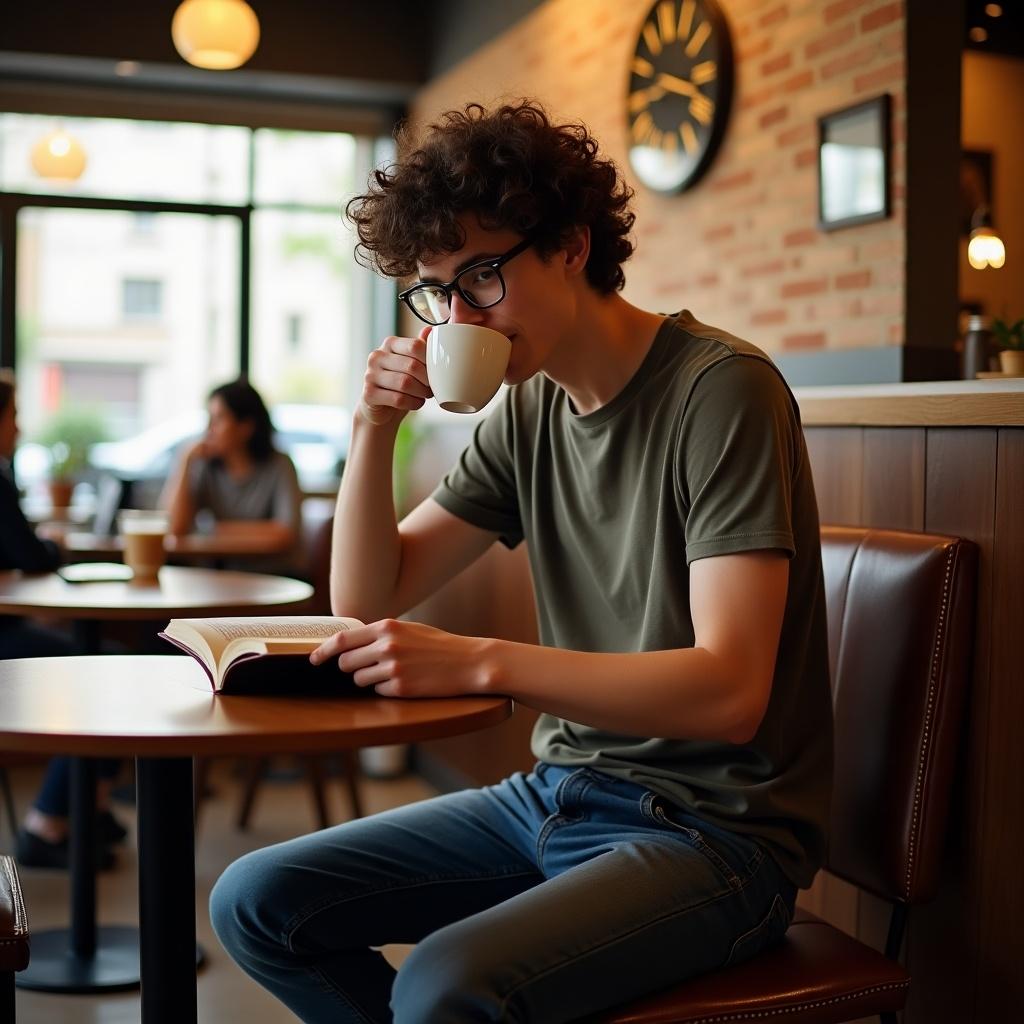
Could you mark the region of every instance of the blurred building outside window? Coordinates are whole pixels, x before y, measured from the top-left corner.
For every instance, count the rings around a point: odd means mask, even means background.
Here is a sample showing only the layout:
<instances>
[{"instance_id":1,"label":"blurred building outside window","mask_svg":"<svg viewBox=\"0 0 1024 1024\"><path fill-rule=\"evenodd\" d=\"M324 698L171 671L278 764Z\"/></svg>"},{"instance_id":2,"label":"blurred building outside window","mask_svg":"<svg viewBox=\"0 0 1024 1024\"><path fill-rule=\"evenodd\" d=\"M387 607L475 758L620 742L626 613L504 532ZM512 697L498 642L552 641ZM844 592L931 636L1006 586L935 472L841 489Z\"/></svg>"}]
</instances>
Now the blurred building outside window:
<instances>
[{"instance_id":1,"label":"blurred building outside window","mask_svg":"<svg viewBox=\"0 0 1024 1024\"><path fill-rule=\"evenodd\" d=\"M343 460L348 416L366 352L376 344L370 325L374 311L366 297L368 271L353 263L353 236L342 216L344 202L366 183L378 141L334 133L2 113L0 117L0 194L17 194L16 363L23 445L16 466L23 488L43 473L46 454L32 448L54 417L88 409L101 422L107 468L117 472L117 445L164 433L172 444L177 423L200 424L208 390L240 373L244 218L250 218L248 375L272 409L286 406L292 422L320 422ZM34 142L59 122L81 142L87 153L87 168L75 182L48 181L33 175L28 155ZM81 208L88 199L151 203L146 209ZM202 212L182 212L183 203L202 205ZM60 206L61 197L75 197L76 206ZM142 467L124 465L123 472L143 473ZM159 210L160 203L178 204L176 210ZM320 475L313 488L327 487ZM50 197L34 206L33 196Z\"/></svg>"}]
</instances>

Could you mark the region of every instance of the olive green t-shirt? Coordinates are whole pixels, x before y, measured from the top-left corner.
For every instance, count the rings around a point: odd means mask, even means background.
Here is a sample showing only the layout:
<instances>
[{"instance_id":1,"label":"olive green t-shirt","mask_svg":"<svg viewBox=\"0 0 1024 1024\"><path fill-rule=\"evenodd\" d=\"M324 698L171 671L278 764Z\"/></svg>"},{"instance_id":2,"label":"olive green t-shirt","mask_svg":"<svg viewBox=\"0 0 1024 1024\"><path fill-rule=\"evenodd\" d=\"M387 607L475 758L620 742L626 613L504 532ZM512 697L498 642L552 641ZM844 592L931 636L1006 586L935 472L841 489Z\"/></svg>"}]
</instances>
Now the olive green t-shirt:
<instances>
[{"instance_id":1,"label":"olive green t-shirt","mask_svg":"<svg viewBox=\"0 0 1024 1024\"><path fill-rule=\"evenodd\" d=\"M496 532L509 548L526 539L536 594L541 642L547 646L593 652L637 652L692 647L695 641L689 602L689 564L696 559L752 550L779 549L790 557L789 585L770 702L758 733L748 744L619 735L542 713L532 735L534 756L552 764L588 766L638 783L698 816L761 841L796 885L806 888L823 860L832 776L832 716L818 515L809 464L795 400L774 364L757 347L697 321L686 311L665 320L640 368L616 398L588 415L576 415L566 392L541 373L508 391L498 408L476 430L473 441L432 496L444 508L474 525Z\"/></svg>"}]
</instances>

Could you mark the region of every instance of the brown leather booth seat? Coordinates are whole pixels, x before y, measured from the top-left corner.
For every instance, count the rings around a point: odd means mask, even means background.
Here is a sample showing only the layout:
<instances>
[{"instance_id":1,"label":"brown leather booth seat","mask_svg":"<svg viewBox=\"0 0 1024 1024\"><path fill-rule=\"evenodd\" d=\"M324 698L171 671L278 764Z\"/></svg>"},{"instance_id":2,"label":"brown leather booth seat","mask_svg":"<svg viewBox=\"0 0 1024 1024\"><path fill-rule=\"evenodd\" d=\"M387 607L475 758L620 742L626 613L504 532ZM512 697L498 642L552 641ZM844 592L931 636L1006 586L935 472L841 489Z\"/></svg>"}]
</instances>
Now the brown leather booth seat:
<instances>
[{"instance_id":1,"label":"brown leather booth seat","mask_svg":"<svg viewBox=\"0 0 1024 1024\"><path fill-rule=\"evenodd\" d=\"M769 1019L815 1024L846 1021L877 1014L891 1022L904 1004L911 978L898 962L906 908L934 897L937 887L951 783L970 663L977 551L973 544L956 538L893 531L822 527L822 541L835 725L835 774L827 870L891 903L894 911L885 955L799 909L782 943L756 958L591 1019L606 1024L686 1024Z\"/></svg>"},{"instance_id":2,"label":"brown leather booth seat","mask_svg":"<svg viewBox=\"0 0 1024 1024\"><path fill-rule=\"evenodd\" d=\"M30 954L29 931L19 879L14 859L6 855L0 855L0 1021L14 1022L14 974L28 967Z\"/></svg>"}]
</instances>

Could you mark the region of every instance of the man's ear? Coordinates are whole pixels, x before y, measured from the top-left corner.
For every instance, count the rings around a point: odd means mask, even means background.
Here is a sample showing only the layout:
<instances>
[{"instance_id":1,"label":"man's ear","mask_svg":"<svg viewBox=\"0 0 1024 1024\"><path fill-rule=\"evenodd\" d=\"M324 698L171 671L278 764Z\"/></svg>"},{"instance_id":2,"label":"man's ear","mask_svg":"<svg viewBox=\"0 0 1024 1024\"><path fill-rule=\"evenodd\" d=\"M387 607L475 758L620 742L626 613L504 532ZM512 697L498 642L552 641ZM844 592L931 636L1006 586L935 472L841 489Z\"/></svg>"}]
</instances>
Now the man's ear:
<instances>
[{"instance_id":1,"label":"man's ear","mask_svg":"<svg viewBox=\"0 0 1024 1024\"><path fill-rule=\"evenodd\" d=\"M566 269L569 276L574 276L583 272L589 259L590 245L590 231L589 226L582 226L575 229L563 248Z\"/></svg>"}]
</instances>

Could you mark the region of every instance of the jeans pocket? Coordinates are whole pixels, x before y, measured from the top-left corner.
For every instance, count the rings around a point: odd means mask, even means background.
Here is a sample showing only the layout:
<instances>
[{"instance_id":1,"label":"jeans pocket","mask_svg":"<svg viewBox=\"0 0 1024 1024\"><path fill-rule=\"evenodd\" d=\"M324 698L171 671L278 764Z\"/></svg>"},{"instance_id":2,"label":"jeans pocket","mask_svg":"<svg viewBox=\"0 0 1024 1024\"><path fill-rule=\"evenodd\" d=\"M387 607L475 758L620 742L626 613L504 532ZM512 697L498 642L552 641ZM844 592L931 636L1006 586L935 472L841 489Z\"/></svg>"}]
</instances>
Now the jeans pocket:
<instances>
[{"instance_id":1,"label":"jeans pocket","mask_svg":"<svg viewBox=\"0 0 1024 1024\"><path fill-rule=\"evenodd\" d=\"M702 832L673 819L659 801L655 800L651 805L650 813L654 820L663 827L673 830L688 837L692 845L709 860L710 860L733 889L743 888L743 881L734 869L721 854L709 842Z\"/></svg>"},{"instance_id":2,"label":"jeans pocket","mask_svg":"<svg viewBox=\"0 0 1024 1024\"><path fill-rule=\"evenodd\" d=\"M737 938L733 944L725 967L741 963L775 944L782 939L790 923L792 914L781 894L777 893L767 914L758 924Z\"/></svg>"}]
</instances>

